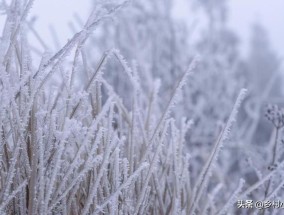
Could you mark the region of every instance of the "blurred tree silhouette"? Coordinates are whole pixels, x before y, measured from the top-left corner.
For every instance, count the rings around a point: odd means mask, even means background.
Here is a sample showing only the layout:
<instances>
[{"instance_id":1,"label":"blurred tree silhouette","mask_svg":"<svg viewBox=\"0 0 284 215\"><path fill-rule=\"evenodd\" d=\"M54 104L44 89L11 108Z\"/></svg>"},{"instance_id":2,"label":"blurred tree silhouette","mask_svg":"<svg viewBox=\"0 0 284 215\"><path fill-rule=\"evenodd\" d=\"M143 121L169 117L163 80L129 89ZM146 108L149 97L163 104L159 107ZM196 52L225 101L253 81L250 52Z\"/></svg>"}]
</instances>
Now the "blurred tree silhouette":
<instances>
[{"instance_id":1,"label":"blurred tree silhouette","mask_svg":"<svg viewBox=\"0 0 284 215\"><path fill-rule=\"evenodd\" d=\"M271 96L273 97L281 95L281 86L279 76L279 72L278 70L280 66L280 61L278 57L272 49L271 49L269 41L268 34L265 29L260 25L262 24L255 23L252 28L251 47L249 56L247 60L248 64L249 78L249 82L252 84L251 88L252 92L255 96L259 96L263 90L265 86L267 86L270 80L273 80L273 84L270 87L269 92L267 96ZM277 78L274 76L278 76Z\"/></svg>"}]
</instances>

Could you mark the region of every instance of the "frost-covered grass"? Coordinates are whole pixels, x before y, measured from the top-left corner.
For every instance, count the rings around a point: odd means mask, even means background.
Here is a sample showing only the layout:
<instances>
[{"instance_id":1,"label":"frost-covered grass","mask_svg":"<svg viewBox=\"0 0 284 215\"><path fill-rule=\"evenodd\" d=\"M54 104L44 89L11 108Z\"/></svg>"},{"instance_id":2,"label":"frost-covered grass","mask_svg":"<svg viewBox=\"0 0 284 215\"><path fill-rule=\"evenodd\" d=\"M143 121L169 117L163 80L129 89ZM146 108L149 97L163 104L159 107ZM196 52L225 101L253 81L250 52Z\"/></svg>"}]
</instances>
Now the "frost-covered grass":
<instances>
[{"instance_id":1,"label":"frost-covered grass","mask_svg":"<svg viewBox=\"0 0 284 215\"><path fill-rule=\"evenodd\" d=\"M283 165L280 164L255 184L245 187L245 182L242 178L234 190L226 192L227 201L219 202L215 196L218 191L218 186L208 195L208 191L212 186L211 179L214 171L223 172L218 165L219 152L225 145L242 102L246 94L246 90L241 90L230 115L205 162L202 169L198 169L198 175L193 173L191 151L186 147L189 143L186 135L195 129L193 122L185 118L180 121L172 117L186 81L191 78L199 61L194 59L176 82L171 94L166 100L159 97L159 82L155 81L145 89L136 64L128 64L122 53L115 49L109 50L103 53L100 61L96 62L96 67L91 67L89 62L93 60L91 55L86 55L85 44L93 30L103 21L125 6L125 2L102 12L98 15L93 13L86 22L82 30L78 32L56 53L45 52L41 57L39 65L27 36L29 25L26 18L33 1L11 1L10 5L3 5L6 16L6 22L1 39L0 62L0 214L42 215L49 214L71 214L75 215L98 214L226 214L236 209L235 202L245 197L271 178ZM128 80L127 102L121 98L106 74L122 72L118 75ZM118 71L107 65L115 61L123 71ZM268 185L266 197L270 194L272 185ZM78 76L85 77L77 81Z\"/></svg>"}]
</instances>

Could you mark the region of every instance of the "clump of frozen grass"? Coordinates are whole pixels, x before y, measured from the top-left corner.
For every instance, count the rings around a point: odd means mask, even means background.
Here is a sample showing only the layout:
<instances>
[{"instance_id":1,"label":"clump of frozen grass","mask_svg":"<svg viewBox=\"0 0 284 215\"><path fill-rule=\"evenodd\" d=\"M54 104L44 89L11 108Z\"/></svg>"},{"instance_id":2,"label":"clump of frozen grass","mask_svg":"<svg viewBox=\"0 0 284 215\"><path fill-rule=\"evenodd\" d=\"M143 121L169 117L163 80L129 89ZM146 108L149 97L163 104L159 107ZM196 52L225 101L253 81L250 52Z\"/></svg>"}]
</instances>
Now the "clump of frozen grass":
<instances>
[{"instance_id":1,"label":"clump of frozen grass","mask_svg":"<svg viewBox=\"0 0 284 215\"><path fill-rule=\"evenodd\" d=\"M44 55L38 69L32 60L33 56L26 35L27 31L25 18L32 1L26 3L13 2L6 8L7 20L1 40L1 86L0 90L1 100L0 110L1 132L0 210L2 214L98 214L102 213L113 214L127 214L142 213L151 210L155 213L163 209L155 206L157 202L150 203L155 196L152 178L154 174L156 189L160 191L159 204L168 205L172 198L162 199L164 194L157 183L162 173L155 173L159 162L166 158L163 154L164 147L170 143L167 138L170 120L169 113L178 92L174 92L168 106L157 125L154 133L147 131L145 125L146 119L152 118L152 112L146 112L143 106L147 101L141 101L142 90L139 84L139 78L134 67L130 67L118 50L111 50L105 53L95 69L88 74L88 79L82 88L78 90L74 84L74 75L80 72L77 65L81 60L82 49L86 40L95 26L101 21L122 7L125 3L104 11L100 17L91 15L83 29L77 33L54 56ZM133 88L133 110L128 110L110 84L104 79L103 72L108 61L113 60L113 56L117 58L126 73L120 75L127 75ZM50 79L54 75L66 72L71 71L62 76L61 84L55 87L50 85ZM190 68L178 83L176 91L180 91L186 77L194 68ZM73 64L68 62L73 54ZM169 172L165 173L165 177L169 176ZM84 58L85 63L90 59Z\"/></svg>"},{"instance_id":2,"label":"clump of frozen grass","mask_svg":"<svg viewBox=\"0 0 284 215\"><path fill-rule=\"evenodd\" d=\"M245 90L241 91L231 114L198 178L191 174L190 168L191 158L190 153L186 152L185 144L187 131L194 128L191 120L187 121L183 119L180 125L170 116L187 78L194 70L197 61L193 62L177 82L172 95L168 100L164 110L159 110L157 106L159 83L149 86L151 95L146 95L142 87L136 63L129 65L120 52L114 49L104 53L96 68L89 68L88 63L91 57L84 54L84 45L91 33L100 22L109 17L124 6L127 2L91 14L82 30L77 33L54 55L44 54L39 65L32 61L34 56L27 37L27 25L26 18L32 2L12 1L10 5L5 5L6 22L1 39L0 66L0 199L0 214L84 214L201 214L209 211L224 214L229 211L239 196L246 196L272 177L282 165L251 187L242 192L244 181L242 180L223 207L216 209L213 203L216 199L213 198L219 190L207 198L208 187L212 173L217 166L218 155L229 135L238 110L245 95ZM120 76L127 76L132 91L127 94L132 102L130 110L104 76L107 63L117 59L125 73ZM80 89L75 83L74 77L79 74L87 77ZM50 80L53 75L57 76L58 85L52 87ZM208 199L206 208L202 209L202 199Z\"/></svg>"}]
</instances>

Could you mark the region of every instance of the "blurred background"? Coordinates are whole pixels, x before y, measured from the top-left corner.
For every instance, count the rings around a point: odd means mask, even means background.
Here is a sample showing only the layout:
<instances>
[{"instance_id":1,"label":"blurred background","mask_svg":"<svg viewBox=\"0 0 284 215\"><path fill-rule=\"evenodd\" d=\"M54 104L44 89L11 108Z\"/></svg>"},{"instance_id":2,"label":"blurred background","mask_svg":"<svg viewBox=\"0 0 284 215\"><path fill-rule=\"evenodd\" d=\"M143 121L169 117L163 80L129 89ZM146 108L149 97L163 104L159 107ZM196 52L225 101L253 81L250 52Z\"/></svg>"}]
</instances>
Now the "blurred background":
<instances>
[{"instance_id":1,"label":"blurred background","mask_svg":"<svg viewBox=\"0 0 284 215\"><path fill-rule=\"evenodd\" d=\"M284 6L284 2L281 0L265 1L267 0L252 0L248 1L244 0L226 0L227 19L228 25L238 36L241 42L242 49L242 53L247 52L249 47L252 25L256 23L261 24L266 30L268 33L272 48L282 57L284 53L283 47L284 43L283 39L284 35L284 30L282 22L284 18L283 10ZM92 1L86 0L79 2L75 0L54 0L46 1L40 0L42 1L35 1L31 15L37 17L35 24L37 30L38 28L47 41L51 42L50 27L51 25L56 30L60 30L60 40L63 44L68 38L72 36L72 31L70 31L70 24L74 19L74 15L77 14L83 21L87 18L91 10ZM196 13L192 14L192 6L193 0L174 0L174 6L172 9L172 13L174 14L174 18L186 22L193 22L192 18L196 18ZM0 18L2 24L4 20ZM205 2L207 1L201 0L200 2Z\"/></svg>"}]
</instances>

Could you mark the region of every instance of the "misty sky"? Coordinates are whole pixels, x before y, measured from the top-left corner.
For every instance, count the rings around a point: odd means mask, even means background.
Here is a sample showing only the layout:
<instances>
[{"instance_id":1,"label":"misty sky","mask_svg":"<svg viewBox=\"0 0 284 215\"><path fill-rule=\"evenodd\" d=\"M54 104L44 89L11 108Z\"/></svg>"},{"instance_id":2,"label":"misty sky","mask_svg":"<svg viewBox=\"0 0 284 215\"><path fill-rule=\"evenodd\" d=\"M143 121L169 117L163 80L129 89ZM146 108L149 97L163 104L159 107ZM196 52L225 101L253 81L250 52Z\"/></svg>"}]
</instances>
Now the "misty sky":
<instances>
[{"instance_id":1,"label":"misty sky","mask_svg":"<svg viewBox=\"0 0 284 215\"><path fill-rule=\"evenodd\" d=\"M240 37L243 45L242 50L247 50L250 34L250 26L256 21L260 21L268 31L270 36L270 40L274 50L278 52L280 56L284 56L284 28L283 24L284 18L284 0L229 0L229 24L237 33ZM87 17L90 10L89 5L90 1L89 0L77 2L78 0L43 0L39 1L35 1L32 11L31 16L35 15L39 17L36 23L36 27L47 42L51 40L49 25L53 25L55 29L59 34L58 36L62 45L66 40L72 36L72 32L70 30L70 26L66 25L70 21L74 21L74 13L78 13L84 21ZM187 1L189 0L174 0L178 5L175 10L178 11L177 15L181 18L185 18L190 16ZM0 25L3 25L3 17L0 17Z\"/></svg>"},{"instance_id":2,"label":"misty sky","mask_svg":"<svg viewBox=\"0 0 284 215\"><path fill-rule=\"evenodd\" d=\"M278 52L280 56L284 57L284 21L284 0L230 0L230 25L239 32L237 33L242 35L242 39L248 41L250 34L250 28L251 24L257 21L263 24L264 27L268 30L271 44L274 50Z\"/></svg>"},{"instance_id":3,"label":"misty sky","mask_svg":"<svg viewBox=\"0 0 284 215\"><path fill-rule=\"evenodd\" d=\"M277 51L280 56L284 56L284 23L283 25L284 17L284 0L228 0L229 4L229 26L237 33L241 40L242 46L242 51L247 52L251 31L250 29L253 23L258 22L262 24L266 28L269 33L270 40L273 50ZM188 0L174 0L179 4L175 9L177 16L183 19L191 17L188 15Z\"/></svg>"}]
</instances>

